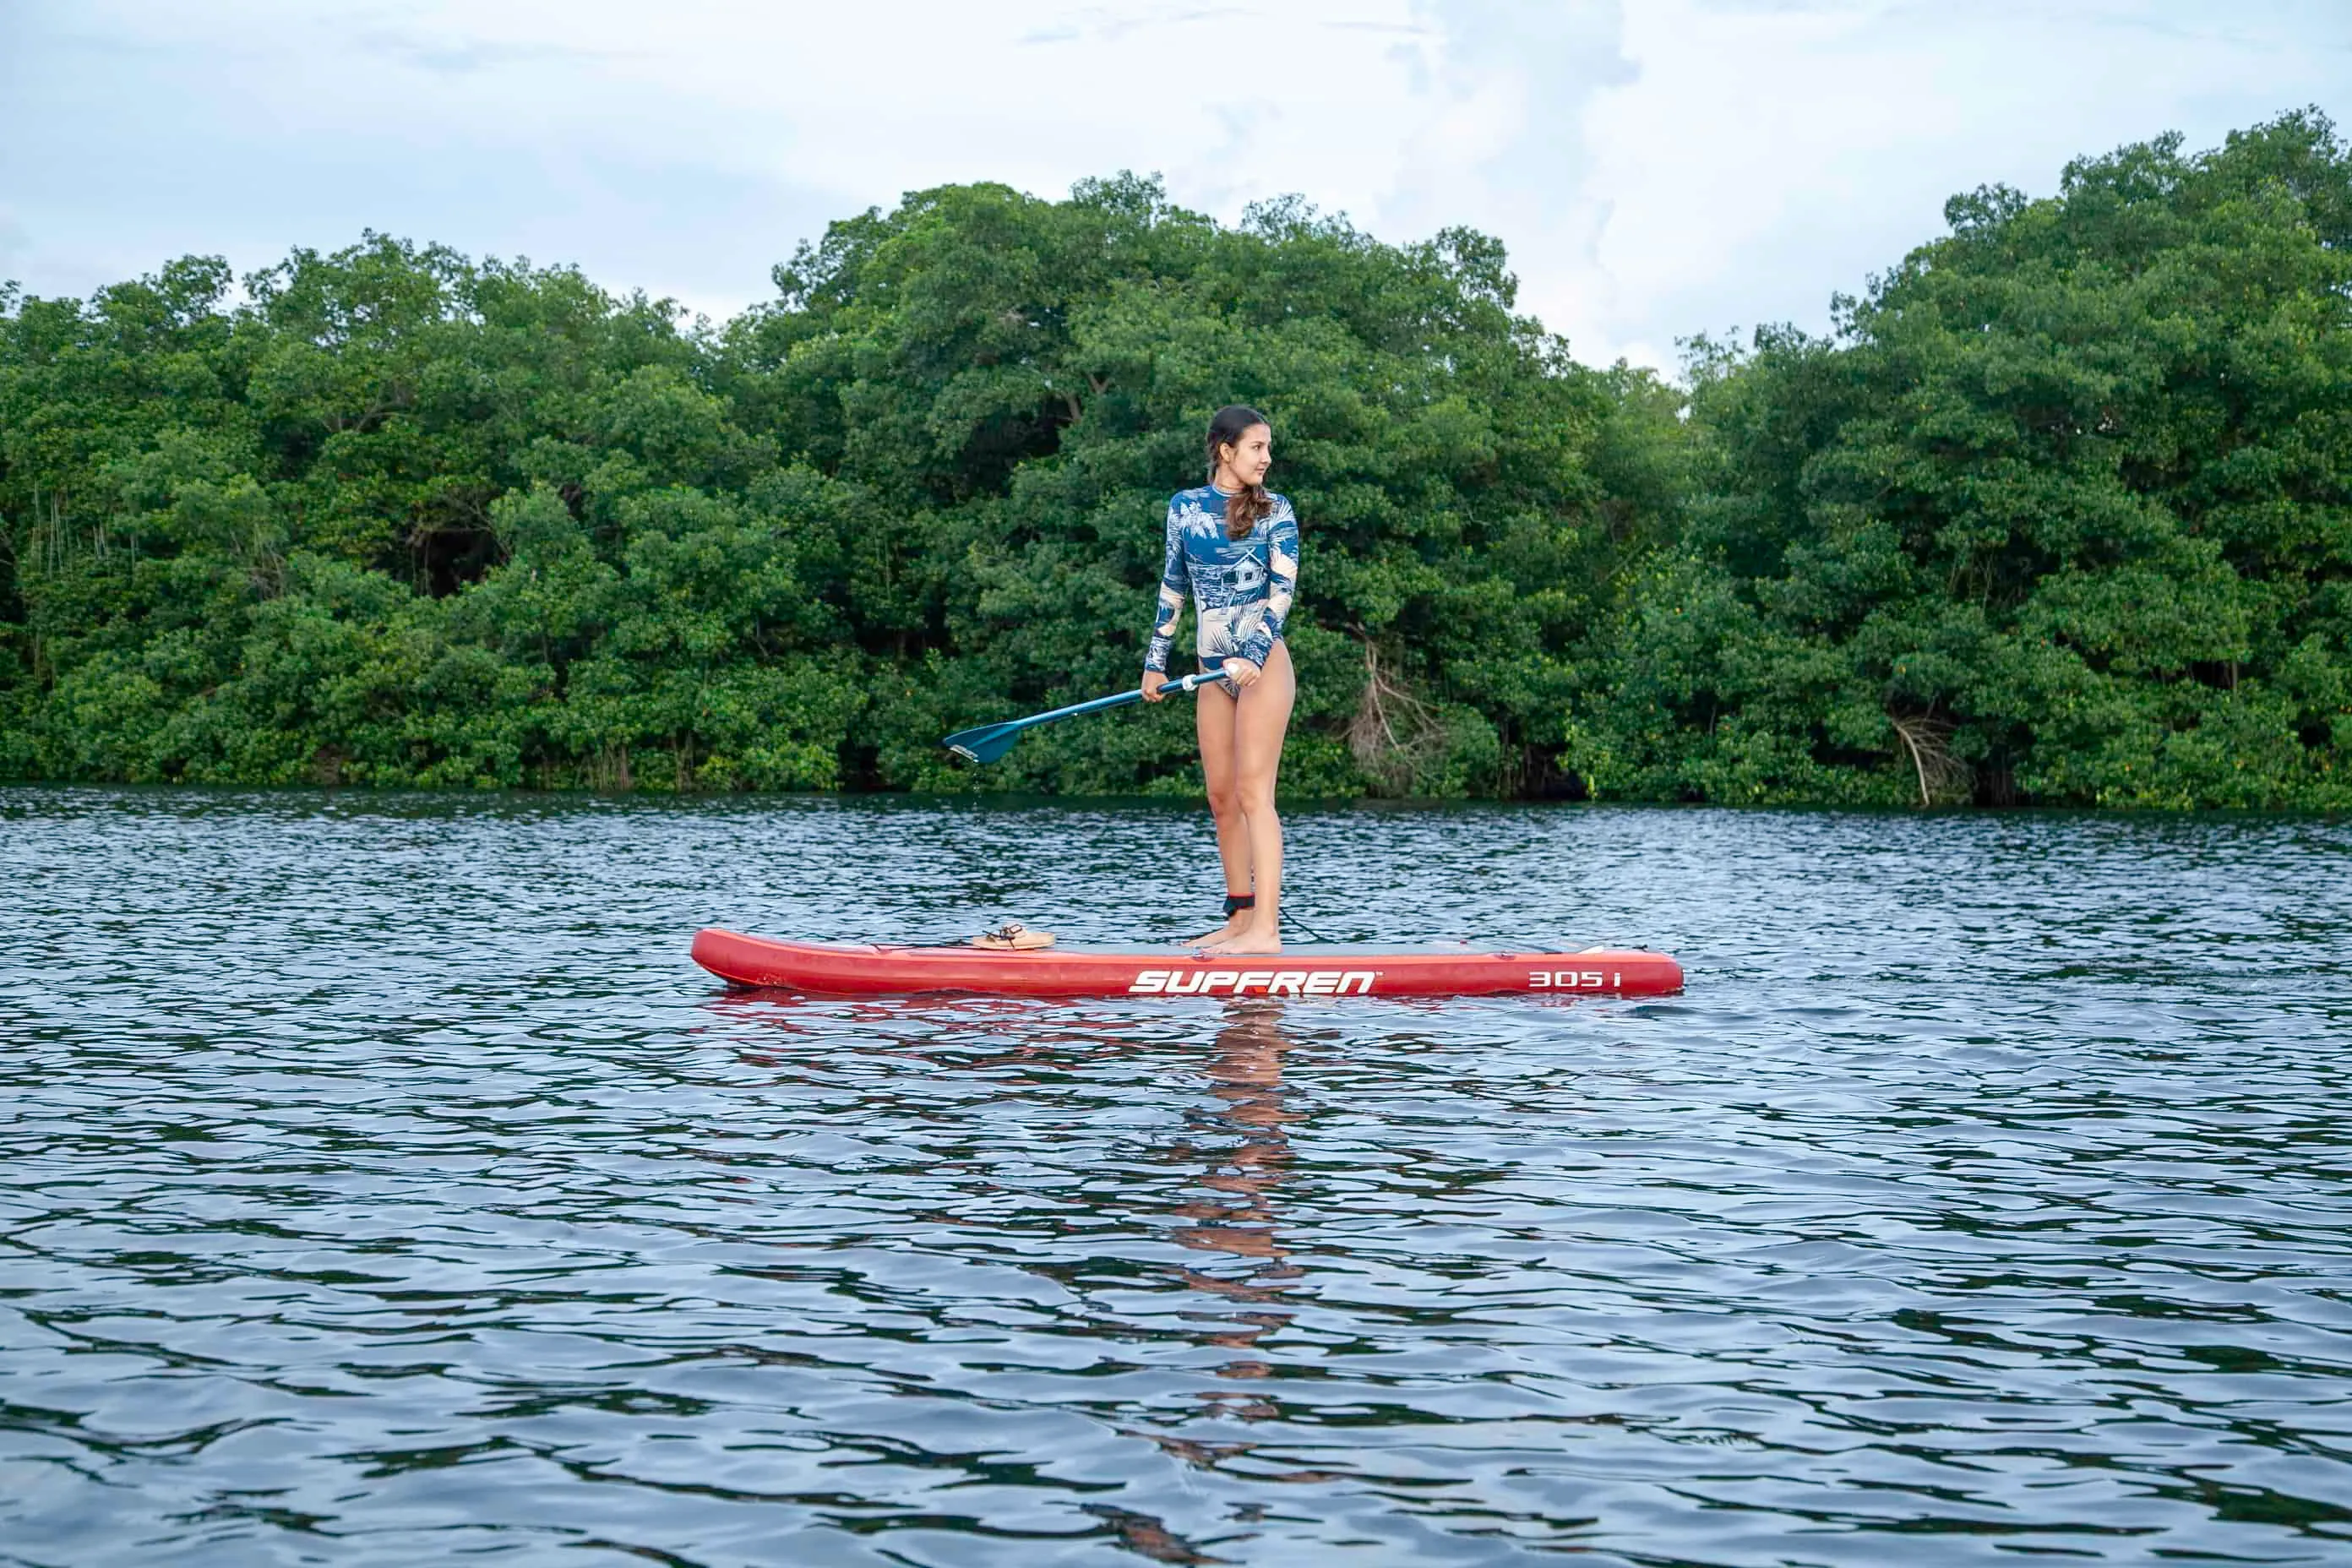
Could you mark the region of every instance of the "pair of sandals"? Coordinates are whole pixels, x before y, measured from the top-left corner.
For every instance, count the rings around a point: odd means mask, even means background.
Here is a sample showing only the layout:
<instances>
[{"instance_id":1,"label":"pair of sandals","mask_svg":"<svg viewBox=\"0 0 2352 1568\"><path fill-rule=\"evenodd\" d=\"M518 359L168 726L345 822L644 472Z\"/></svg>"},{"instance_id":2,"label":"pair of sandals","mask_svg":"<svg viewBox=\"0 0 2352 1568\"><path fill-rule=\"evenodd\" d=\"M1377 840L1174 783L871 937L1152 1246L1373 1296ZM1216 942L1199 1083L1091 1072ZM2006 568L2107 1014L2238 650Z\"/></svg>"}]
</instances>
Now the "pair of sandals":
<instances>
[{"instance_id":1,"label":"pair of sandals","mask_svg":"<svg viewBox=\"0 0 2352 1568\"><path fill-rule=\"evenodd\" d=\"M984 949L1003 951L1033 951L1051 947L1055 940L1052 934L1030 929L1016 921L1009 921L1000 927L970 939L973 946Z\"/></svg>"},{"instance_id":2,"label":"pair of sandals","mask_svg":"<svg viewBox=\"0 0 2352 1568\"><path fill-rule=\"evenodd\" d=\"M1055 940L1052 934L1030 929L1016 921L1008 921L1000 927L971 938L971 945L983 949L1000 951L1034 951L1051 947ZM1238 911L1255 908L1255 895L1228 895L1225 900L1225 913L1228 921Z\"/></svg>"}]
</instances>

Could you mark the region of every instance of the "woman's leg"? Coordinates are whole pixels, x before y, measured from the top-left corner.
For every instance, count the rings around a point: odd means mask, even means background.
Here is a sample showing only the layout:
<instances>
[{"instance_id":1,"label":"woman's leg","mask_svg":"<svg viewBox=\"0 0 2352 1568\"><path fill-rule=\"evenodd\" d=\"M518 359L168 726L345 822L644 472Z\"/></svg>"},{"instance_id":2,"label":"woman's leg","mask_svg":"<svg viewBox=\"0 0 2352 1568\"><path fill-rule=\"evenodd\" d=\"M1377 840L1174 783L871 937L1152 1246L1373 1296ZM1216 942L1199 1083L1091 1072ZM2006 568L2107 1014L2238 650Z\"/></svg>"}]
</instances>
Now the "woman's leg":
<instances>
[{"instance_id":1,"label":"woman's leg","mask_svg":"<svg viewBox=\"0 0 2352 1568\"><path fill-rule=\"evenodd\" d=\"M1234 697L1232 774L1240 814L1245 826L1246 863L1254 879L1255 903L1234 935L1216 946L1216 951L1236 954L1280 952L1279 906L1283 848L1280 821L1274 804L1282 748L1295 700L1295 672L1285 643L1276 642L1261 679Z\"/></svg>"},{"instance_id":2,"label":"woman's leg","mask_svg":"<svg viewBox=\"0 0 2352 1568\"><path fill-rule=\"evenodd\" d=\"M1196 728L1209 803L1214 822L1226 892L1229 897L1247 896L1253 891L1247 823L1242 813L1235 774L1237 700L1223 682L1199 687L1196 695ZM1213 931L1188 944L1198 945L1225 940L1244 929L1248 911L1237 911Z\"/></svg>"}]
</instances>

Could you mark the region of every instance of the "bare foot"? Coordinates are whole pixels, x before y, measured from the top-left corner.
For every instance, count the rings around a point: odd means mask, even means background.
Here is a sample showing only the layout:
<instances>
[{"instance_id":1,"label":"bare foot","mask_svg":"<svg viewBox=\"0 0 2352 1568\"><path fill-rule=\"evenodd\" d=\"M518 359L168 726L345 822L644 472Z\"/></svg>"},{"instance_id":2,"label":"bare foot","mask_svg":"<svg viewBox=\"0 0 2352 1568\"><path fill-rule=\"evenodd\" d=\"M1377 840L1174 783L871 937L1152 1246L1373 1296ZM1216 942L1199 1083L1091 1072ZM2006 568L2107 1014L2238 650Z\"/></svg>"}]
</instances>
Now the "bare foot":
<instances>
[{"instance_id":1,"label":"bare foot","mask_svg":"<svg viewBox=\"0 0 2352 1568\"><path fill-rule=\"evenodd\" d=\"M1206 935L1179 943L1180 946L1197 949L1233 940L1244 929L1241 916L1237 915Z\"/></svg>"},{"instance_id":2,"label":"bare foot","mask_svg":"<svg viewBox=\"0 0 2352 1568\"><path fill-rule=\"evenodd\" d=\"M1223 941L1203 948L1202 952L1209 956L1276 955L1283 950L1278 930L1263 930L1253 924Z\"/></svg>"}]
</instances>

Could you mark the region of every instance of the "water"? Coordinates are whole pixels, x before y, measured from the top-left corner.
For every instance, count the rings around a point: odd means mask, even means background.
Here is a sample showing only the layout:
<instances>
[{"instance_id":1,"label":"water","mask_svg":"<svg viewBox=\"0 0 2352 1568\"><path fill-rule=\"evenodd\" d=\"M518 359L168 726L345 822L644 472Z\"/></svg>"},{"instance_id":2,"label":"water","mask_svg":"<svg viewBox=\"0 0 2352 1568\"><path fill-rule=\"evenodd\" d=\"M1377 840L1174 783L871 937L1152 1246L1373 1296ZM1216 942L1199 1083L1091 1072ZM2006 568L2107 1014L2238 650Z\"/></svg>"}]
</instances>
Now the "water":
<instances>
[{"instance_id":1,"label":"water","mask_svg":"<svg viewBox=\"0 0 2352 1568\"><path fill-rule=\"evenodd\" d=\"M0 1561L14 1564L551 1563L982 1564L1514 1563L1575 1550L1597 1563L2352 1563L2352 826L2321 820L1874 816L1569 809L1300 812L1291 821L1298 913L1327 938L1538 937L1661 946L1684 959L1690 990L1666 1001L859 1003L730 997L684 961L694 927L946 938L1010 916L1095 940L1203 926L1216 893L1202 823L1173 811L803 801L697 805L13 790L0 813Z\"/></svg>"}]
</instances>

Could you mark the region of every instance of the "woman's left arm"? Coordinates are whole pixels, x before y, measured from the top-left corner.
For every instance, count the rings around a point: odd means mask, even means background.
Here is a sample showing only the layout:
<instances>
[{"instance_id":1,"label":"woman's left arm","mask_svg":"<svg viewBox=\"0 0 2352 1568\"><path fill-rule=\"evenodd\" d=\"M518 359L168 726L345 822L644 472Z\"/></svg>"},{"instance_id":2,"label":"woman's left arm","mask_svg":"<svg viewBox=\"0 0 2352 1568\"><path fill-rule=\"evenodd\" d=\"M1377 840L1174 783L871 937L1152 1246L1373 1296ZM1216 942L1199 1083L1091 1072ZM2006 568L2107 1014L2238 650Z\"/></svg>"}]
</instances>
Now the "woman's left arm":
<instances>
[{"instance_id":1,"label":"woman's left arm","mask_svg":"<svg viewBox=\"0 0 2352 1568\"><path fill-rule=\"evenodd\" d=\"M1287 501L1284 501L1269 521L1268 597L1265 615L1257 627L1244 642L1239 657L1262 668L1268 662L1274 643L1280 638L1296 595L1300 544L1298 526Z\"/></svg>"}]
</instances>

